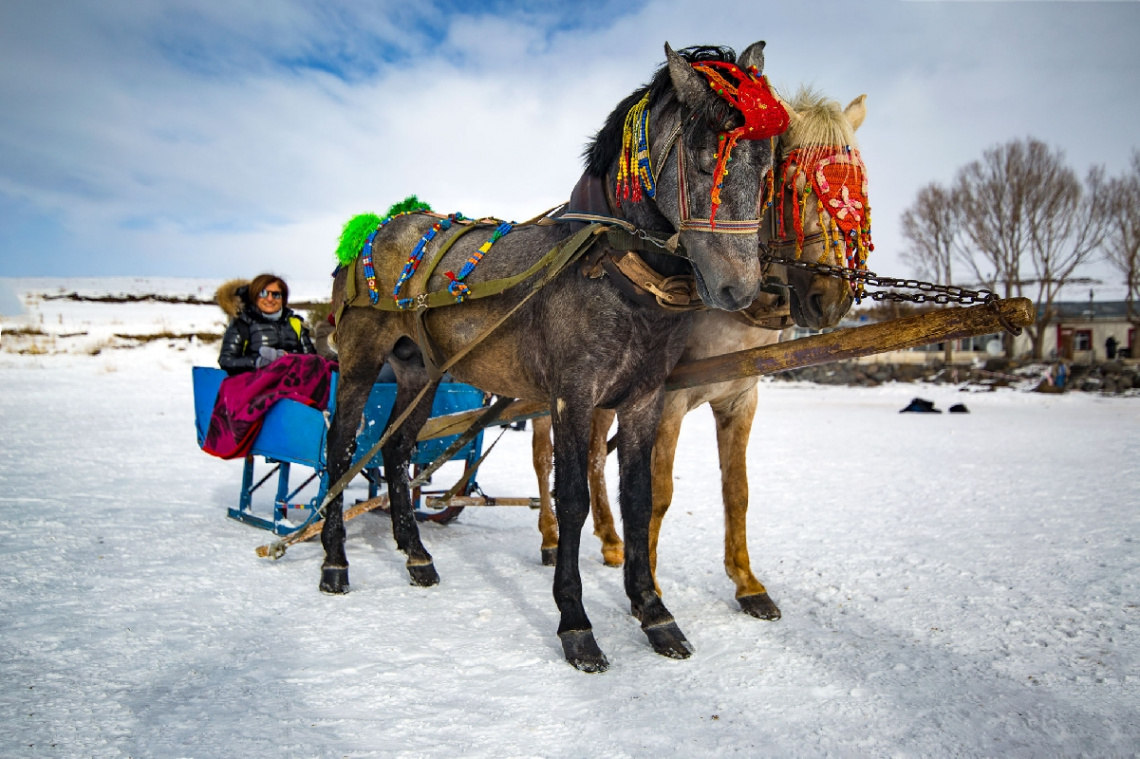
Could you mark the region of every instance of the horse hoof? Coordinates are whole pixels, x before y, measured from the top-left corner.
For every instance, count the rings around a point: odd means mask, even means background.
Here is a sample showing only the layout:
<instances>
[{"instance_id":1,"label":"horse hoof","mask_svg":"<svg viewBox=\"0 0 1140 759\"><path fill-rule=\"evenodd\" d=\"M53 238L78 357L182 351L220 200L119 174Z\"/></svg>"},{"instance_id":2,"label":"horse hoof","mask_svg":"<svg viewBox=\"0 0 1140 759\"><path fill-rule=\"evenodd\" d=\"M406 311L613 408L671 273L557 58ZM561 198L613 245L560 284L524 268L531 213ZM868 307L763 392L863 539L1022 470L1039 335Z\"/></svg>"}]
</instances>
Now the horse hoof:
<instances>
[{"instance_id":1,"label":"horse hoof","mask_svg":"<svg viewBox=\"0 0 1140 759\"><path fill-rule=\"evenodd\" d=\"M436 585L440 582L440 577L434 567L433 563L418 565L408 565L408 569L411 580L411 584L422 587L428 587Z\"/></svg>"},{"instance_id":2,"label":"horse hoof","mask_svg":"<svg viewBox=\"0 0 1140 759\"><path fill-rule=\"evenodd\" d=\"M737 599L743 611L753 617L764 620L771 621L779 620L782 615L778 607L770 598L768 592L746 596Z\"/></svg>"},{"instance_id":3,"label":"horse hoof","mask_svg":"<svg viewBox=\"0 0 1140 759\"><path fill-rule=\"evenodd\" d=\"M349 592L349 586L348 571L347 567L329 567L327 568L322 568L322 575L319 589L323 592L329 594L345 594Z\"/></svg>"},{"instance_id":4,"label":"horse hoof","mask_svg":"<svg viewBox=\"0 0 1140 759\"><path fill-rule=\"evenodd\" d=\"M543 566L556 566L557 548L543 548L541 551L541 558Z\"/></svg>"},{"instance_id":5,"label":"horse hoof","mask_svg":"<svg viewBox=\"0 0 1140 759\"><path fill-rule=\"evenodd\" d=\"M661 625L645 628L645 632L656 653L674 659L688 659L695 650L687 640L675 622L670 622Z\"/></svg>"},{"instance_id":6,"label":"horse hoof","mask_svg":"<svg viewBox=\"0 0 1140 759\"><path fill-rule=\"evenodd\" d=\"M559 634L563 647L566 661L579 670L588 673L596 673L605 672L609 666L608 660L597 644L591 630L571 631Z\"/></svg>"},{"instance_id":7,"label":"horse hoof","mask_svg":"<svg viewBox=\"0 0 1140 759\"><path fill-rule=\"evenodd\" d=\"M619 549L608 551L603 549L603 560L605 565L609 567L621 567L624 562L624 552L622 548L617 548Z\"/></svg>"}]
</instances>

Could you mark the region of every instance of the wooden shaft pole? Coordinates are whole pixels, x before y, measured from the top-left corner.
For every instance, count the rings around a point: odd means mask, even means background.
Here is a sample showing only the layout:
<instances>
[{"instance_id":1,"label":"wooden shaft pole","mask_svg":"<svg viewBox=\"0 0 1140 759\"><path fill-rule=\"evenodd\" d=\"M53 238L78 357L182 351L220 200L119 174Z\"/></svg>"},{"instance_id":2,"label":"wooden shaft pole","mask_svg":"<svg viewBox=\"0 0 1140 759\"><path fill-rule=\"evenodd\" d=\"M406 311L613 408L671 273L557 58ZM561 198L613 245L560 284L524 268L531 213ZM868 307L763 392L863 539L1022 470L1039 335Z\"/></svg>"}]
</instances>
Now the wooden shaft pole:
<instances>
[{"instance_id":1,"label":"wooden shaft pole","mask_svg":"<svg viewBox=\"0 0 1140 759\"><path fill-rule=\"evenodd\" d=\"M260 546L255 550L259 557L268 557L276 560L283 555L288 547L296 543L306 541L320 533L325 520L321 519L303 529L285 536L279 540L267 545ZM387 507L389 497L385 494L373 499L364 501L354 505L345 511L343 517L344 521L350 520L368 511L378 508Z\"/></svg>"},{"instance_id":2,"label":"wooden shaft pole","mask_svg":"<svg viewBox=\"0 0 1140 759\"><path fill-rule=\"evenodd\" d=\"M678 366L666 381L666 389L674 390L761 375L952 340L1005 331L993 306L984 304L964 308L944 309L856 328L842 330L705 359ZM1023 327L1033 323L1033 303L1025 297L996 301L1002 315L1012 326Z\"/></svg>"},{"instance_id":3,"label":"wooden shaft pole","mask_svg":"<svg viewBox=\"0 0 1140 759\"><path fill-rule=\"evenodd\" d=\"M772 373L925 345L1005 331L992 305L977 305L964 308L944 309L856 328L846 329L719 356L678 366L667 379L666 388L672 390ZM482 409L429 418L417 438L423 440L460 433L478 417ZM1033 323L1033 303L1027 298L1012 298L996 301L1002 317L1013 326L1026 327ZM540 402L516 401L503 411L497 423L506 424L549 414L548 408Z\"/></svg>"}]
</instances>

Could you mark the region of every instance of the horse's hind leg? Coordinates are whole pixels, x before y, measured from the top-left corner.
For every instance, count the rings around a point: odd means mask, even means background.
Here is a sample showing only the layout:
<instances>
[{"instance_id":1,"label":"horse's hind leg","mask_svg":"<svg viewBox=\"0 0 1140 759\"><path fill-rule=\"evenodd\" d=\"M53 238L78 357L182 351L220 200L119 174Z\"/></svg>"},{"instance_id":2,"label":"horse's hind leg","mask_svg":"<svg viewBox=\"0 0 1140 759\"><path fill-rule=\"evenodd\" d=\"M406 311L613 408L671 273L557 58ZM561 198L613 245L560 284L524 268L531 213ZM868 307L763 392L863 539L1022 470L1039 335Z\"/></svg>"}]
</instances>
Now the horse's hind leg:
<instances>
[{"instance_id":1,"label":"horse's hind leg","mask_svg":"<svg viewBox=\"0 0 1140 759\"><path fill-rule=\"evenodd\" d=\"M680 659L688 658L693 650L656 591L649 561L649 527L652 509L652 452L661 411L663 390L618 409L618 445L620 480L619 498L625 537L625 585L633 614L640 620L642 627L655 651L665 656Z\"/></svg>"},{"instance_id":2,"label":"horse's hind leg","mask_svg":"<svg viewBox=\"0 0 1140 759\"><path fill-rule=\"evenodd\" d=\"M607 436L615 416L615 411L606 409L595 409L592 417L589 453L589 465L588 474L591 502L591 509L594 525L594 534L602 541L602 553L604 562L607 566L618 567L622 565L624 558L624 547L621 539L617 533L609 501L605 476L605 467L607 456Z\"/></svg>"},{"instance_id":3,"label":"horse's hind leg","mask_svg":"<svg viewBox=\"0 0 1140 759\"><path fill-rule=\"evenodd\" d=\"M602 555L606 566L621 567L624 557L624 546L616 530L608 498L604 472L607 455L607 435L615 414L613 410L595 409L591 423L588 477L594 533L602 542ZM539 527L542 538L541 554L543 565L555 566L558 541L558 531L549 484L550 475L553 469L553 448L551 438L552 423L550 417L539 417L533 420L532 457L538 483L540 504Z\"/></svg>"},{"instance_id":4,"label":"horse's hind leg","mask_svg":"<svg viewBox=\"0 0 1140 759\"><path fill-rule=\"evenodd\" d=\"M374 348L365 338L365 348L354 350L351 342L357 333L370 333L366 326L354 332L342 327L347 344L341 346L336 404L327 438L326 454L329 482L336 483L350 467L365 404L384 360L384 353ZM349 589L348 564L345 549L345 531L343 519L343 494L338 494L325 508L321 538L325 553L319 590L334 594L347 593Z\"/></svg>"},{"instance_id":5,"label":"horse's hind leg","mask_svg":"<svg viewBox=\"0 0 1140 759\"><path fill-rule=\"evenodd\" d=\"M417 348L410 341L402 340L393 349L391 362L397 378L397 394L391 413L389 425L398 419L422 391L426 391L406 420L381 449L383 454L393 532L397 547L407 555L406 565L413 585L430 586L437 584L440 580L431 556L421 542L410 489L409 466L418 433L429 417L438 380L430 382Z\"/></svg>"},{"instance_id":6,"label":"horse's hind leg","mask_svg":"<svg viewBox=\"0 0 1140 759\"><path fill-rule=\"evenodd\" d=\"M552 437L552 423L549 416L543 416L533 419L532 454L533 465L538 483L540 507L539 516L539 529L542 537L541 550L542 565L555 566L558 541L558 528L550 488L550 477L553 470L553 461L554 455Z\"/></svg>"},{"instance_id":7,"label":"horse's hind leg","mask_svg":"<svg viewBox=\"0 0 1140 759\"><path fill-rule=\"evenodd\" d=\"M673 493L673 470L677 445L682 421L688 410L685 393L667 393L663 413L658 427L652 455L652 512L650 521L649 544L649 561L656 591L660 595L660 586L656 579L658 543L663 520L671 504Z\"/></svg>"},{"instance_id":8,"label":"horse's hind leg","mask_svg":"<svg viewBox=\"0 0 1140 759\"><path fill-rule=\"evenodd\" d=\"M714 405L722 480L722 494L725 512L725 550L724 563L726 572L736 585L736 598L743 611L759 619L776 620L781 617L780 611L761 582L752 573L747 543L747 514L749 497L747 474L746 451L757 403L757 392L755 386L724 403Z\"/></svg>"}]
</instances>

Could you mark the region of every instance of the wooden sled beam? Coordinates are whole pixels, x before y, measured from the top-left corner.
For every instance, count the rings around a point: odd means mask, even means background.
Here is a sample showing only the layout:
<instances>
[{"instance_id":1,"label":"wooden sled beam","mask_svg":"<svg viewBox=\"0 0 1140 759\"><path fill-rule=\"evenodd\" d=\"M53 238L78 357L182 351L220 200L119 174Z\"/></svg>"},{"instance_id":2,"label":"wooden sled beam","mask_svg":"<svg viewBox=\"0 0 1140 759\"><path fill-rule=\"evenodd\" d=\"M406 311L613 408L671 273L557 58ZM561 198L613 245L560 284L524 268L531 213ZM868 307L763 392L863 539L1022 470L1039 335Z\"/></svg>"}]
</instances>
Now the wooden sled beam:
<instances>
[{"instance_id":1,"label":"wooden sled beam","mask_svg":"<svg viewBox=\"0 0 1140 759\"><path fill-rule=\"evenodd\" d=\"M679 365L667 379L666 388L672 390L774 373L799 368L1004 331L1004 326L993 306L984 304L961 308L944 309L856 328L844 329ZM481 408L428 419L417 439L424 440L460 433L480 415ZM1012 298L995 301L1002 317L1013 326L1022 328L1033 324L1034 305L1028 298ZM506 424L545 415L550 412L544 404L532 401L516 401L504 410L497 423Z\"/></svg>"},{"instance_id":2,"label":"wooden sled beam","mask_svg":"<svg viewBox=\"0 0 1140 759\"><path fill-rule=\"evenodd\" d=\"M826 333L701 360L678 366L667 379L666 389L675 390L762 375L915 347L1004 331L1001 317L1017 328L1033 324L1033 303L1025 297L996 301L1001 318L992 305L978 305L965 308L944 309L865 326Z\"/></svg>"},{"instance_id":3,"label":"wooden sled beam","mask_svg":"<svg viewBox=\"0 0 1140 759\"><path fill-rule=\"evenodd\" d=\"M449 506L468 507L495 506L519 506L539 509L539 498L521 497L488 498L480 495L461 496L457 495L445 503L438 497L425 496L424 500L428 508L444 508ZM324 520L319 520L307 527L271 543L257 547L256 552L259 557L277 559L284 555L288 547L300 542L304 542L319 535L323 527ZM377 509L387 508L389 499L386 494L353 505L344 511L343 520L347 522L369 511Z\"/></svg>"},{"instance_id":4,"label":"wooden sled beam","mask_svg":"<svg viewBox=\"0 0 1140 759\"><path fill-rule=\"evenodd\" d=\"M320 534L325 520L321 519L298 531L285 536L270 544L259 546L256 550L257 555L264 558L268 557L275 560L283 556L287 548L296 543L305 541ZM343 516L345 522L374 509L387 507L389 497L385 494L356 504L345 510Z\"/></svg>"}]
</instances>

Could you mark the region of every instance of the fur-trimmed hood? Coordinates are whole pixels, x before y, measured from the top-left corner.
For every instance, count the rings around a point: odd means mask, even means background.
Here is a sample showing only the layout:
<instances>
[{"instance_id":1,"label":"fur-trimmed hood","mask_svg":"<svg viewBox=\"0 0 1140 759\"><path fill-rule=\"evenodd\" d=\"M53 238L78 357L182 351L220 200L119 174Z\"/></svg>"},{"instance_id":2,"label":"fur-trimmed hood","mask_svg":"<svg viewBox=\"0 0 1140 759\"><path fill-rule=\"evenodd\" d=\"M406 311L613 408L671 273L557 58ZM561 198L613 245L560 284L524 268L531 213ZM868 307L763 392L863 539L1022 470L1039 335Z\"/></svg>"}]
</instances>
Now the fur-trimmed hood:
<instances>
[{"instance_id":1,"label":"fur-trimmed hood","mask_svg":"<svg viewBox=\"0 0 1140 759\"><path fill-rule=\"evenodd\" d=\"M245 292L249 284L249 279L232 279L219 286L215 294L215 299L217 303L230 320L234 319L246 306Z\"/></svg>"}]
</instances>

